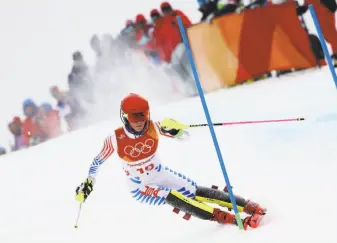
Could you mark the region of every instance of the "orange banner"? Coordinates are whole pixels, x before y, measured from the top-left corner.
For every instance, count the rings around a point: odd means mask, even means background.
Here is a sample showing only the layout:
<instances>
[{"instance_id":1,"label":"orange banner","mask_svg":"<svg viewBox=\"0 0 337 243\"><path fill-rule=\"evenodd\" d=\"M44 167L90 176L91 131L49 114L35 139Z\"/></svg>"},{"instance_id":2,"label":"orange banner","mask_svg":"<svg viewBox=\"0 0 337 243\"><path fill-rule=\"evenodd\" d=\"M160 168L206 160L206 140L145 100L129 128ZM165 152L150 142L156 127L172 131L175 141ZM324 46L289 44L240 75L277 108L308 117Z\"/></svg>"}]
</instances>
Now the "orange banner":
<instances>
[{"instance_id":1,"label":"orange banner","mask_svg":"<svg viewBox=\"0 0 337 243\"><path fill-rule=\"evenodd\" d=\"M311 49L308 36L301 24L296 13L296 5L293 3L286 3L281 5L273 5L265 7L248 10L240 14L232 14L217 18L210 23L205 22L191 27L187 29L188 36L191 48L202 84L206 92L212 91L220 88L234 85L274 70L285 70L293 68L308 68L316 65L316 61L313 53Z\"/></svg>"}]
</instances>

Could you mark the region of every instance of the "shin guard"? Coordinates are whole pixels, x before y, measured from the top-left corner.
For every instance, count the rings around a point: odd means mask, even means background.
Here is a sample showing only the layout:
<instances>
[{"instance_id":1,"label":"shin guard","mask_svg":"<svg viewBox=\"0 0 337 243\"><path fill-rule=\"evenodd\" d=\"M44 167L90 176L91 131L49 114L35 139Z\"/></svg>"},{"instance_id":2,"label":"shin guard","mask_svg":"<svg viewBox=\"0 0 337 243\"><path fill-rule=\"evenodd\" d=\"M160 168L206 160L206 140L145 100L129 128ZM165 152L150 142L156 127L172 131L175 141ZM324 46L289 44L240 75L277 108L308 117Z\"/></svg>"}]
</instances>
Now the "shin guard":
<instances>
[{"instance_id":1,"label":"shin guard","mask_svg":"<svg viewBox=\"0 0 337 243\"><path fill-rule=\"evenodd\" d=\"M214 203L215 204L231 209L233 208L229 195L230 194L226 191L222 191L217 189L205 187L198 187L196 191L196 195L195 199L200 202ZM243 212L245 207L247 203L247 201L243 198L235 195L235 199L239 212Z\"/></svg>"},{"instance_id":2,"label":"shin guard","mask_svg":"<svg viewBox=\"0 0 337 243\"><path fill-rule=\"evenodd\" d=\"M214 214L214 208L201 202L199 202L193 199L188 198L184 196L180 193L176 191L172 190L168 195L165 202L174 208L173 211L178 214L180 210L181 211L185 212L185 214L184 219L188 220L189 219L191 215L200 219L206 220L210 220L213 218Z\"/></svg>"}]
</instances>

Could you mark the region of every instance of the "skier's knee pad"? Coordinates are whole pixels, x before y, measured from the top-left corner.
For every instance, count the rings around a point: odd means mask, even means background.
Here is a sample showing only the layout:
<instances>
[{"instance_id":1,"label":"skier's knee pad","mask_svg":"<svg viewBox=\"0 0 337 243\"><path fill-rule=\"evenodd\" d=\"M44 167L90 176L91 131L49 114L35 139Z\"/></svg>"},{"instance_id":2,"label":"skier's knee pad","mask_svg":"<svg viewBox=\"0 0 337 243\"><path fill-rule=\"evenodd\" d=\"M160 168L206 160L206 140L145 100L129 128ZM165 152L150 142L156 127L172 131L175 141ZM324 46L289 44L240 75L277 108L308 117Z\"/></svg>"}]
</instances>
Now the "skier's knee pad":
<instances>
[{"instance_id":1,"label":"skier's knee pad","mask_svg":"<svg viewBox=\"0 0 337 243\"><path fill-rule=\"evenodd\" d=\"M167 195L165 202L171 206L180 210L184 212L192 215L198 218L206 220L210 220L213 216L214 208L210 206L190 198L188 198L177 191L173 190Z\"/></svg>"},{"instance_id":2,"label":"skier's knee pad","mask_svg":"<svg viewBox=\"0 0 337 243\"><path fill-rule=\"evenodd\" d=\"M175 176L172 178L172 183L168 185L164 185L168 188L174 189L183 195L189 198L194 198L197 188L197 183L188 177L178 172L172 170L167 167L165 167L165 171L170 174Z\"/></svg>"}]
</instances>

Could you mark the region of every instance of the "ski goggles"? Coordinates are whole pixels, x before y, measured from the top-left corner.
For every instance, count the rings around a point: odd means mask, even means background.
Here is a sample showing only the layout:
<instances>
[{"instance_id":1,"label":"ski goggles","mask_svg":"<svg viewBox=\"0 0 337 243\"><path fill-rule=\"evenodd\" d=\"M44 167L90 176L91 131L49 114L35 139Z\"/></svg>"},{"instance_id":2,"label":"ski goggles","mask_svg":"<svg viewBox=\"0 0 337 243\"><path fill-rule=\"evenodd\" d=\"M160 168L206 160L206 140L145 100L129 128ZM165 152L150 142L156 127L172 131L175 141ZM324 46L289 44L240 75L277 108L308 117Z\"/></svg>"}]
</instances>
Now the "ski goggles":
<instances>
[{"instance_id":1,"label":"ski goggles","mask_svg":"<svg viewBox=\"0 0 337 243\"><path fill-rule=\"evenodd\" d=\"M124 115L127 119L129 121L133 123L142 122L148 120L149 116L149 112L133 112L135 113L125 114Z\"/></svg>"}]
</instances>

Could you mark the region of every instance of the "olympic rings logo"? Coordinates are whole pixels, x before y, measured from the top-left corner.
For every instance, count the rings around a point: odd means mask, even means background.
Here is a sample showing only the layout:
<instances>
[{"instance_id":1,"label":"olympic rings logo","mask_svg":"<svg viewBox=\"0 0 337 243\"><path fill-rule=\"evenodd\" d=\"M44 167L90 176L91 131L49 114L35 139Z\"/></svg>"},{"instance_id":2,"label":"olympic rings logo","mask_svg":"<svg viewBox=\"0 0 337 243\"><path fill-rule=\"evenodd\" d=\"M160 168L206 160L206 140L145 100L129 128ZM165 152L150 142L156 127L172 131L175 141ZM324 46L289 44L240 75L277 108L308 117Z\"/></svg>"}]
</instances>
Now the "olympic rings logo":
<instances>
[{"instance_id":1,"label":"olympic rings logo","mask_svg":"<svg viewBox=\"0 0 337 243\"><path fill-rule=\"evenodd\" d=\"M153 139L147 139L144 143L140 142L136 143L134 147L130 145L126 146L124 149L124 153L131 156L131 157L135 158L141 155L142 154L146 154L150 153L155 143Z\"/></svg>"}]
</instances>

